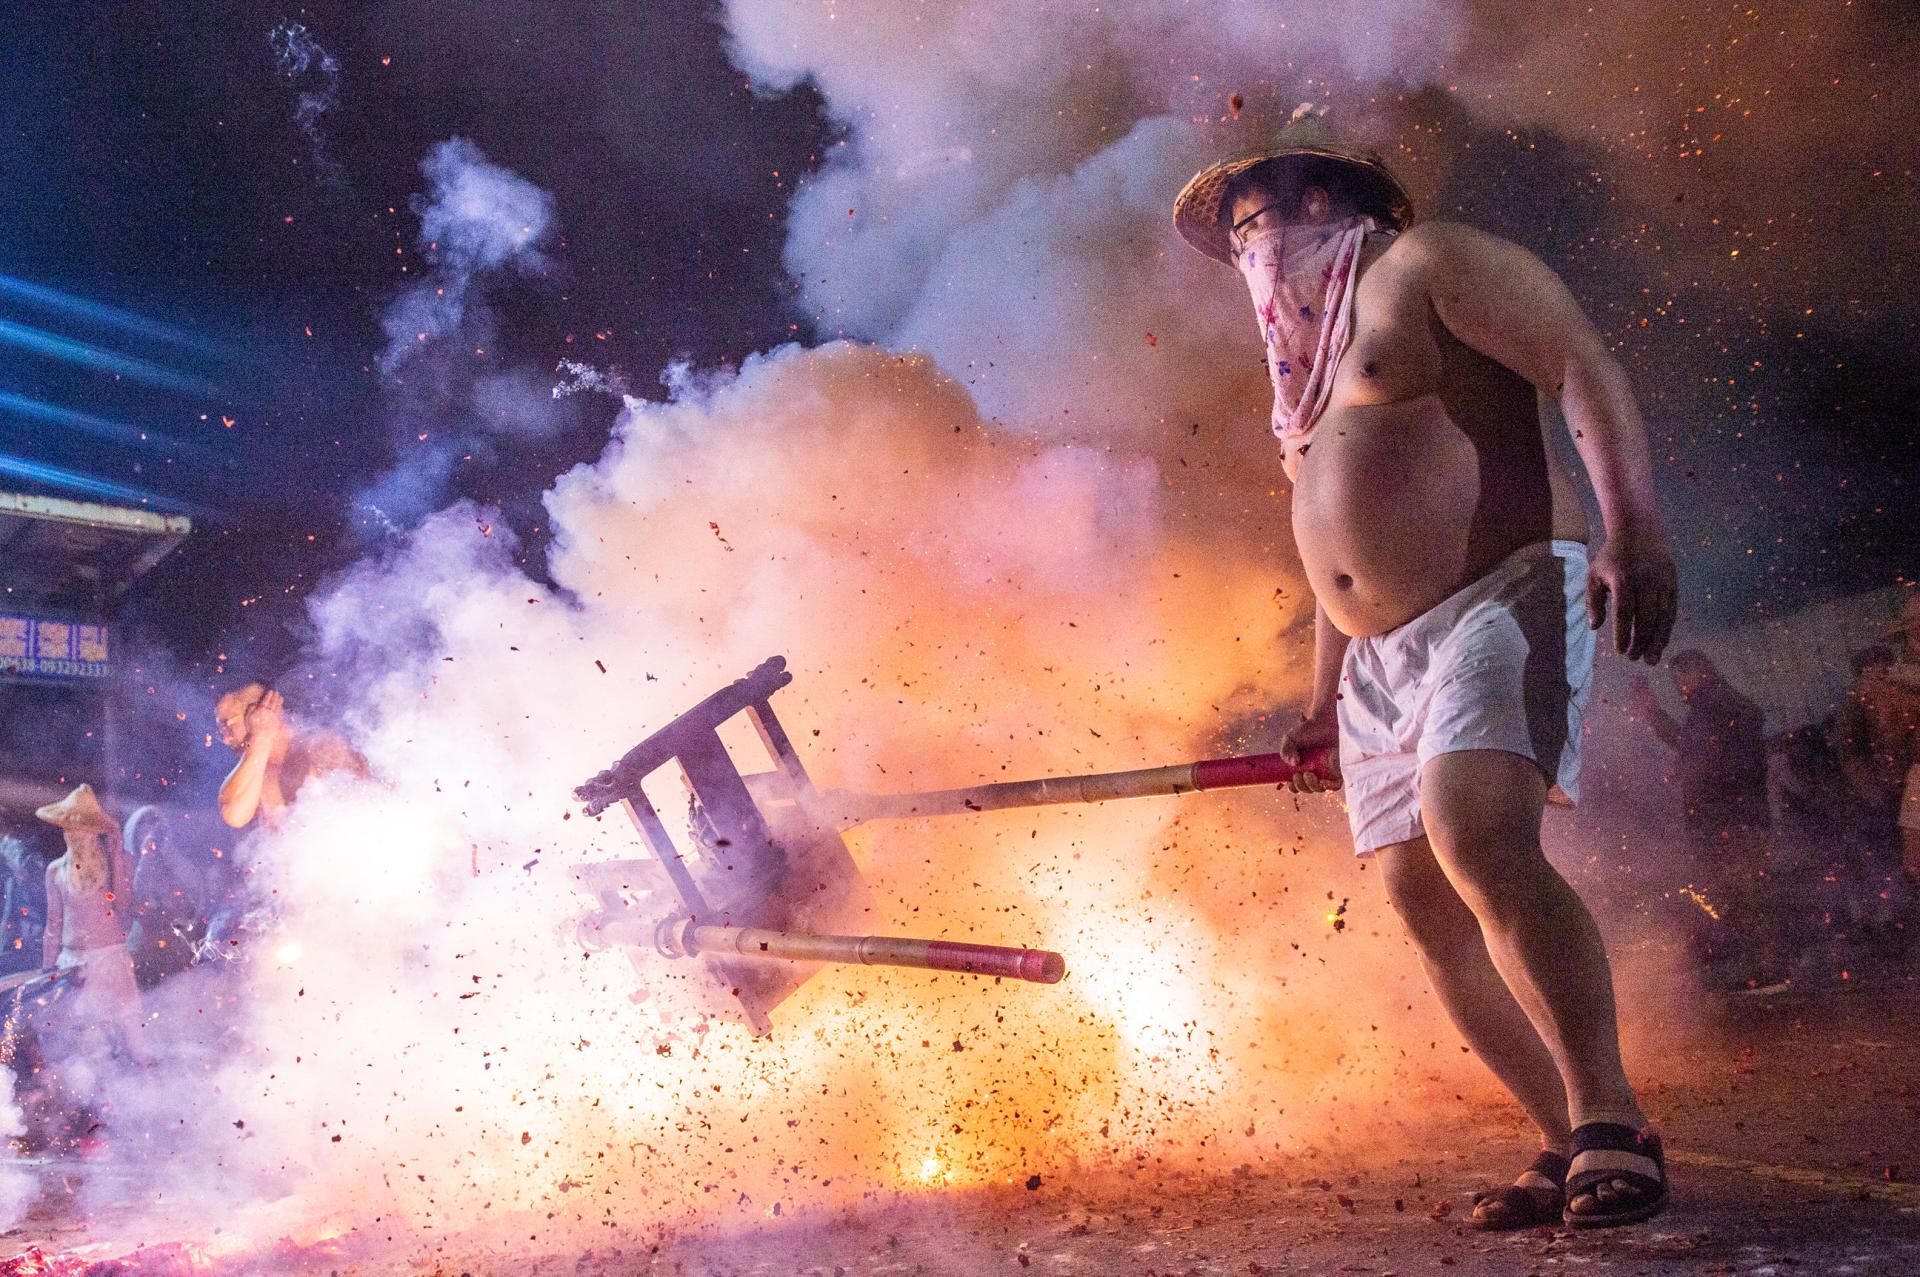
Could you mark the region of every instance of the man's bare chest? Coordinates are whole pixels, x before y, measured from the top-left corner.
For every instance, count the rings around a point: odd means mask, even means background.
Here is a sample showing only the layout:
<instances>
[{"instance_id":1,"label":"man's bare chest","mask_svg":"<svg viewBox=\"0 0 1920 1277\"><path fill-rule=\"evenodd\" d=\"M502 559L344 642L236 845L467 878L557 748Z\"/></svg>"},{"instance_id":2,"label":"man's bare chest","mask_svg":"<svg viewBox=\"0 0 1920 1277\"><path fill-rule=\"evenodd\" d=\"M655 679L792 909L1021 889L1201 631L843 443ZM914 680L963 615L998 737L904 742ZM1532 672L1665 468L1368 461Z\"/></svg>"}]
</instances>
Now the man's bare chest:
<instances>
[{"instance_id":1,"label":"man's bare chest","mask_svg":"<svg viewBox=\"0 0 1920 1277\"><path fill-rule=\"evenodd\" d=\"M1363 272L1355 293L1351 340L1339 364L1330 396L1330 407L1380 405L1410 400L1439 391L1448 363L1441 343L1451 340L1439 326L1419 280L1389 262L1376 262Z\"/></svg>"}]
</instances>

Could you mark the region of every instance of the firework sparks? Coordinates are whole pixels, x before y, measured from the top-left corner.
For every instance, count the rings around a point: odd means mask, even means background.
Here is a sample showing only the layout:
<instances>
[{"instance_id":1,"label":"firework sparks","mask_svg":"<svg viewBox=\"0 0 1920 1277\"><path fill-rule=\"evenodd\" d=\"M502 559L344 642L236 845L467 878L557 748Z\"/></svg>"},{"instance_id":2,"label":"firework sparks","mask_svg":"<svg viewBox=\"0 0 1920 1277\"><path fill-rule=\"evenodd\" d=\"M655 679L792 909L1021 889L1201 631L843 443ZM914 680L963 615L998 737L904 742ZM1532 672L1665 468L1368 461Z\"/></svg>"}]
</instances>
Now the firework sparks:
<instances>
[{"instance_id":1,"label":"firework sparks","mask_svg":"<svg viewBox=\"0 0 1920 1277\"><path fill-rule=\"evenodd\" d=\"M1705 894L1690 884L1689 884L1679 889L1680 894L1697 906L1708 916L1715 920L1720 920L1722 915L1718 908L1711 902Z\"/></svg>"}]
</instances>

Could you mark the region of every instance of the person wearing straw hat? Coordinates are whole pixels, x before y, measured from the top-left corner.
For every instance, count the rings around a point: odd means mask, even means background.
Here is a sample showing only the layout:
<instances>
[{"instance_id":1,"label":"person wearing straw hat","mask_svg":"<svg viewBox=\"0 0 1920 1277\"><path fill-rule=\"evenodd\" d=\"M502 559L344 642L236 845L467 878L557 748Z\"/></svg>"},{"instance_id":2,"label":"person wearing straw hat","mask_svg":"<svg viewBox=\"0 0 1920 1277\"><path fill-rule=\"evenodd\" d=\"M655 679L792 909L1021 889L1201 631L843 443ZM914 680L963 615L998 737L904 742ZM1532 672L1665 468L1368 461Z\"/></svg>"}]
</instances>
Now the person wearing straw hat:
<instances>
[{"instance_id":1,"label":"person wearing straw hat","mask_svg":"<svg viewBox=\"0 0 1920 1277\"><path fill-rule=\"evenodd\" d=\"M125 1050L136 1063L151 1063L143 1038L143 1011L126 942L133 869L119 843L120 826L105 810L90 785L82 783L63 799L36 809L37 818L61 829L67 850L45 868L47 914L43 954L45 968L80 969L80 989L74 1008L76 1022L114 1026Z\"/></svg>"},{"instance_id":2,"label":"person wearing straw hat","mask_svg":"<svg viewBox=\"0 0 1920 1277\"><path fill-rule=\"evenodd\" d=\"M1543 1152L1512 1186L1478 1199L1473 1222L1484 1228L1629 1224L1659 1212L1668 1195L1663 1152L1622 1069L1610 966L1592 916L1540 849L1541 816L1550 791L1574 799L1596 628L1610 618L1620 654L1657 664L1676 617L1676 572L1654 496L1647 437L1624 373L1558 276L1524 248L1457 223L1416 221L1411 196L1381 157L1346 143L1303 110L1266 146L1205 167L1177 197L1173 223L1193 249L1240 272L1250 292L1275 396L1270 421L1292 489L1294 538L1317 603L1314 688L1307 714L1282 742L1287 755L1335 744L1357 854L1373 856L1435 988L1460 1032L1540 1127ZM1605 544L1590 555L1583 503L1547 436L1538 396L1557 398L1605 521ZM1320 787L1308 772L1295 788Z\"/></svg>"}]
</instances>

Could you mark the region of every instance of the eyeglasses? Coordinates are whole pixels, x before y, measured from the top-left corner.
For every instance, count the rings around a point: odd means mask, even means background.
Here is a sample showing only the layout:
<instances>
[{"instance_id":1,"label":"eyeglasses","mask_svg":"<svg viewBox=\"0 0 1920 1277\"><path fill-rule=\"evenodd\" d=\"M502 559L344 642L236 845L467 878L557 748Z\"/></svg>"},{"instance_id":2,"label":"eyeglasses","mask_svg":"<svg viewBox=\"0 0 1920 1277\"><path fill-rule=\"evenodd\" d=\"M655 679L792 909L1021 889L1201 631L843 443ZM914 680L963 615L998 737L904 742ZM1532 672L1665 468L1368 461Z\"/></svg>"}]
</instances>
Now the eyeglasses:
<instances>
[{"instance_id":1,"label":"eyeglasses","mask_svg":"<svg viewBox=\"0 0 1920 1277\"><path fill-rule=\"evenodd\" d=\"M1244 246L1247 233L1242 230L1269 211L1281 206L1282 201L1273 201L1233 223L1229 233L1236 246Z\"/></svg>"}]
</instances>

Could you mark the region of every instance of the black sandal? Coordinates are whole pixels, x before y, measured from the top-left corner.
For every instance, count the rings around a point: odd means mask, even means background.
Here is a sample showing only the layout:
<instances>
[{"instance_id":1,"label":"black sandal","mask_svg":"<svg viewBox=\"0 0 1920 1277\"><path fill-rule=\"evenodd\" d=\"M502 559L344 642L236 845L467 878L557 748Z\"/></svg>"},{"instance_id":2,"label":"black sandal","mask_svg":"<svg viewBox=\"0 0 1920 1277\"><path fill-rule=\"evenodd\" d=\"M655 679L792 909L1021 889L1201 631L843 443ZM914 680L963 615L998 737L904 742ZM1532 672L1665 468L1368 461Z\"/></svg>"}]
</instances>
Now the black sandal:
<instances>
[{"instance_id":1,"label":"black sandal","mask_svg":"<svg viewBox=\"0 0 1920 1277\"><path fill-rule=\"evenodd\" d=\"M1569 1157L1552 1150L1543 1150L1512 1184L1495 1190L1473 1194L1471 1226L1482 1231L1507 1231L1553 1224L1561 1219L1565 1204L1565 1187L1570 1165ZM1497 1208L1497 1214L1482 1214L1483 1208Z\"/></svg>"},{"instance_id":2,"label":"black sandal","mask_svg":"<svg viewBox=\"0 0 1920 1277\"><path fill-rule=\"evenodd\" d=\"M1641 1131L1620 1123L1590 1122L1573 1131L1571 1169L1565 1185L1566 1203L1562 1218L1569 1228L1590 1229L1637 1223L1660 1213L1668 1201L1668 1183L1661 1138L1649 1128ZM1594 1210L1575 1210L1576 1204L1584 1198L1594 1203ZM1617 1182L1630 1192L1613 1187Z\"/></svg>"}]
</instances>

